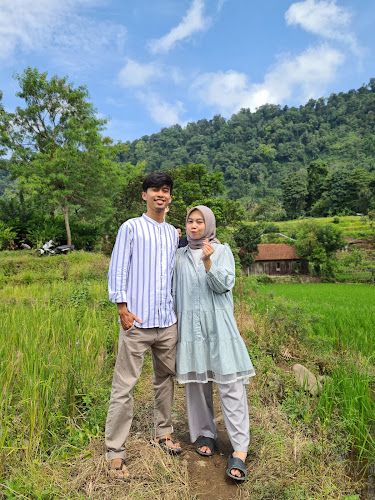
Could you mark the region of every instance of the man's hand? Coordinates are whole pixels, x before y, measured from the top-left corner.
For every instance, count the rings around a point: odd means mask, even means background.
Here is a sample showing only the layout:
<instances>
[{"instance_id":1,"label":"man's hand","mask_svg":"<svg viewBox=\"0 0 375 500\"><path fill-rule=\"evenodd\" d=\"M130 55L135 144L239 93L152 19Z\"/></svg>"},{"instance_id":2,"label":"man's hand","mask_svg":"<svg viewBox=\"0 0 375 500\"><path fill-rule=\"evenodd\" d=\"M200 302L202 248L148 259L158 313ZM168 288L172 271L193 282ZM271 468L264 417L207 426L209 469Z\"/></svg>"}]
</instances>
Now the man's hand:
<instances>
[{"instance_id":1,"label":"man's hand","mask_svg":"<svg viewBox=\"0 0 375 500\"><path fill-rule=\"evenodd\" d=\"M123 329L126 330L130 329L133 324L134 320L139 323L142 323L142 321L132 313L128 311L126 303L118 303L117 306L120 319L120 322Z\"/></svg>"}]
</instances>

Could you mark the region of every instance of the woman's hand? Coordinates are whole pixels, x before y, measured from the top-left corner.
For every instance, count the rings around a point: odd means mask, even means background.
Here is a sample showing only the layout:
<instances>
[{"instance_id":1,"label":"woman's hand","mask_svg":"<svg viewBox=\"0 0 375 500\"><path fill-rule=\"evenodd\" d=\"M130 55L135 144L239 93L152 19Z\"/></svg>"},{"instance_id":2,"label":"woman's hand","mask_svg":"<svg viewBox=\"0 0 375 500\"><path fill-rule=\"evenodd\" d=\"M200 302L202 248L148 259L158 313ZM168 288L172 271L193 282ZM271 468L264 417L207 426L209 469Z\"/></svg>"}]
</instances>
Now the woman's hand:
<instances>
[{"instance_id":1,"label":"woman's hand","mask_svg":"<svg viewBox=\"0 0 375 500\"><path fill-rule=\"evenodd\" d=\"M214 249L212 245L209 243L208 238L206 238L203 245L202 250L202 259L207 273L210 270L212 263L210 256L214 253Z\"/></svg>"}]
</instances>

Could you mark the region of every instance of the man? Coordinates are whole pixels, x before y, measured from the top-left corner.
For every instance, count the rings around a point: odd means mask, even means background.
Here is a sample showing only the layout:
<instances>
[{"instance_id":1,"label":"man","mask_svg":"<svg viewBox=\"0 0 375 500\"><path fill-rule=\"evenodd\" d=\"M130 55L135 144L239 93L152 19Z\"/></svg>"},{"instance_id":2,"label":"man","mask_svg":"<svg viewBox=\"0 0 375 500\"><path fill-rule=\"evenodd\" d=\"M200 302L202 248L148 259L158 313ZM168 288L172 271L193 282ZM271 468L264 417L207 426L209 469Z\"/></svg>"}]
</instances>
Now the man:
<instances>
[{"instance_id":1,"label":"man","mask_svg":"<svg viewBox=\"0 0 375 500\"><path fill-rule=\"evenodd\" d=\"M180 226L175 226L176 229L178 233L179 239L179 243L178 248L180 248L188 245L188 243L187 238L182 236L182 227Z\"/></svg>"},{"instance_id":2,"label":"man","mask_svg":"<svg viewBox=\"0 0 375 500\"><path fill-rule=\"evenodd\" d=\"M120 333L118 353L114 372L111 396L107 418L105 436L109 466L112 475L119 479L125 479L130 476L125 463L125 443L128 437L133 415L133 389L140 376L145 352L150 347L152 352L154 373L153 379L154 391L154 434L151 444L162 446L167 453L178 454L181 450L179 443L174 442L171 435L173 431L171 413L173 398L177 336L176 317L172 307L171 283L173 272L175 251L178 245L178 235L174 227L166 223L164 219L165 210L171 201L173 182L170 176L162 172L155 172L147 176L143 183L142 199L147 203L147 212L140 217L128 220L120 227L112 254L108 276L109 297L111 302L117 303L120 320Z\"/></svg>"}]
</instances>

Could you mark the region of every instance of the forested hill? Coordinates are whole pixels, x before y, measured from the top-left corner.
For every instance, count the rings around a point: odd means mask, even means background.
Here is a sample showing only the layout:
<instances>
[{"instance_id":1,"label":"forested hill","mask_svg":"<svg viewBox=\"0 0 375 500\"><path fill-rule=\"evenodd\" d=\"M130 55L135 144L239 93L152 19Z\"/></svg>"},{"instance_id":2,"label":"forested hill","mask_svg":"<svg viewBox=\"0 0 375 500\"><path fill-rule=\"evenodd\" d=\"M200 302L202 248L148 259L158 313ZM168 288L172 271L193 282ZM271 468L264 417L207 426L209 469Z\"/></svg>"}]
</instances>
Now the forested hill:
<instances>
[{"instance_id":1,"label":"forested hill","mask_svg":"<svg viewBox=\"0 0 375 500\"><path fill-rule=\"evenodd\" d=\"M375 77L369 83L356 90L334 94L327 98L311 99L300 108L266 104L254 112L244 109L227 120L217 114L212 120L202 119L183 128L178 125L163 129L157 133L129 143L129 149L121 155L121 161L129 161L134 164L146 160L146 171L165 170L187 164L205 164L210 171L222 171L229 198L235 199L250 197L260 199L266 196L279 195L281 182L289 173L306 169L310 162L318 159L326 161L329 170L341 168L353 169L362 168L368 171L375 169Z\"/></svg>"}]
</instances>

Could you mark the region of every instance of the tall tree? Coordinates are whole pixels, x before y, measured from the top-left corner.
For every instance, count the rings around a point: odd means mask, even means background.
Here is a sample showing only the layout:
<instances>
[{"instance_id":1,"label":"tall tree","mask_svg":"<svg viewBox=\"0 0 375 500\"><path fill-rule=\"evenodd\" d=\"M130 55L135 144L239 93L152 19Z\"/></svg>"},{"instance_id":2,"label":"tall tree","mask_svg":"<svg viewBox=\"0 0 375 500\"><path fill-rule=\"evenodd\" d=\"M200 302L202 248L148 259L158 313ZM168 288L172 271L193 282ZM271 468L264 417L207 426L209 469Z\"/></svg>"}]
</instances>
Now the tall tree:
<instances>
[{"instance_id":1,"label":"tall tree","mask_svg":"<svg viewBox=\"0 0 375 500\"><path fill-rule=\"evenodd\" d=\"M173 200L168 218L173 224L184 224L187 208L194 205L205 205L211 208L215 215L218 226L234 225L244 218L244 212L240 203L217 195L223 195L225 188L223 182L223 176L221 172L209 173L205 165L200 164L198 165L187 165L168 171L174 180L173 195Z\"/></svg>"},{"instance_id":2,"label":"tall tree","mask_svg":"<svg viewBox=\"0 0 375 500\"><path fill-rule=\"evenodd\" d=\"M6 131L8 127L9 117L9 116L4 109L2 102L3 93L0 90L0 168L3 168L5 164L2 163L2 158L5 154L6 152L6 148L5 148L7 136Z\"/></svg>"},{"instance_id":3,"label":"tall tree","mask_svg":"<svg viewBox=\"0 0 375 500\"><path fill-rule=\"evenodd\" d=\"M234 232L234 238L237 245L239 249L239 254L240 260L242 265L249 266L255 261L254 257L254 253L258 253L258 245L261 240L261 235L263 231L263 227L258 223L254 225L249 225L241 224L239 228Z\"/></svg>"},{"instance_id":4,"label":"tall tree","mask_svg":"<svg viewBox=\"0 0 375 500\"><path fill-rule=\"evenodd\" d=\"M70 211L73 207L76 211L83 207L96 210L105 205L106 198L112 195L119 180L120 171L113 159L121 146L112 146L112 140L101 135L107 120L97 118L93 104L88 102L89 96L87 88L83 86L75 88L65 77L61 78L54 76L48 80L47 73L41 73L38 69L29 67L23 73L14 75L21 89L16 95L25 101L25 108L17 107L15 112L2 121L6 144L12 153L10 168L11 173L27 191L56 204L64 216L68 245L72 241L70 225Z\"/></svg>"},{"instance_id":5,"label":"tall tree","mask_svg":"<svg viewBox=\"0 0 375 500\"><path fill-rule=\"evenodd\" d=\"M174 182L173 193L174 198L183 200L187 207L190 204L196 200L213 197L225 191L225 188L223 184L223 176L221 172L209 173L205 165L202 164L198 165L188 165L173 169L168 172L172 177Z\"/></svg>"},{"instance_id":6,"label":"tall tree","mask_svg":"<svg viewBox=\"0 0 375 500\"><path fill-rule=\"evenodd\" d=\"M321 160L317 160L312 162L311 162L307 168L307 188L308 192L307 201L307 209L310 209L320 198L326 187L326 181L328 174L328 167L326 162Z\"/></svg>"},{"instance_id":7,"label":"tall tree","mask_svg":"<svg viewBox=\"0 0 375 500\"><path fill-rule=\"evenodd\" d=\"M295 246L299 257L307 260L313 263L316 272L320 274L322 269L327 276L333 275L333 263L336 252L345 245L341 230L332 224L318 225L314 220L308 220L299 225L297 233L297 239Z\"/></svg>"},{"instance_id":8,"label":"tall tree","mask_svg":"<svg viewBox=\"0 0 375 500\"><path fill-rule=\"evenodd\" d=\"M292 172L288 177L284 178L281 184L283 204L287 215L290 219L298 218L300 216L304 214L304 210L306 206L307 188L306 176L304 171Z\"/></svg>"}]
</instances>

